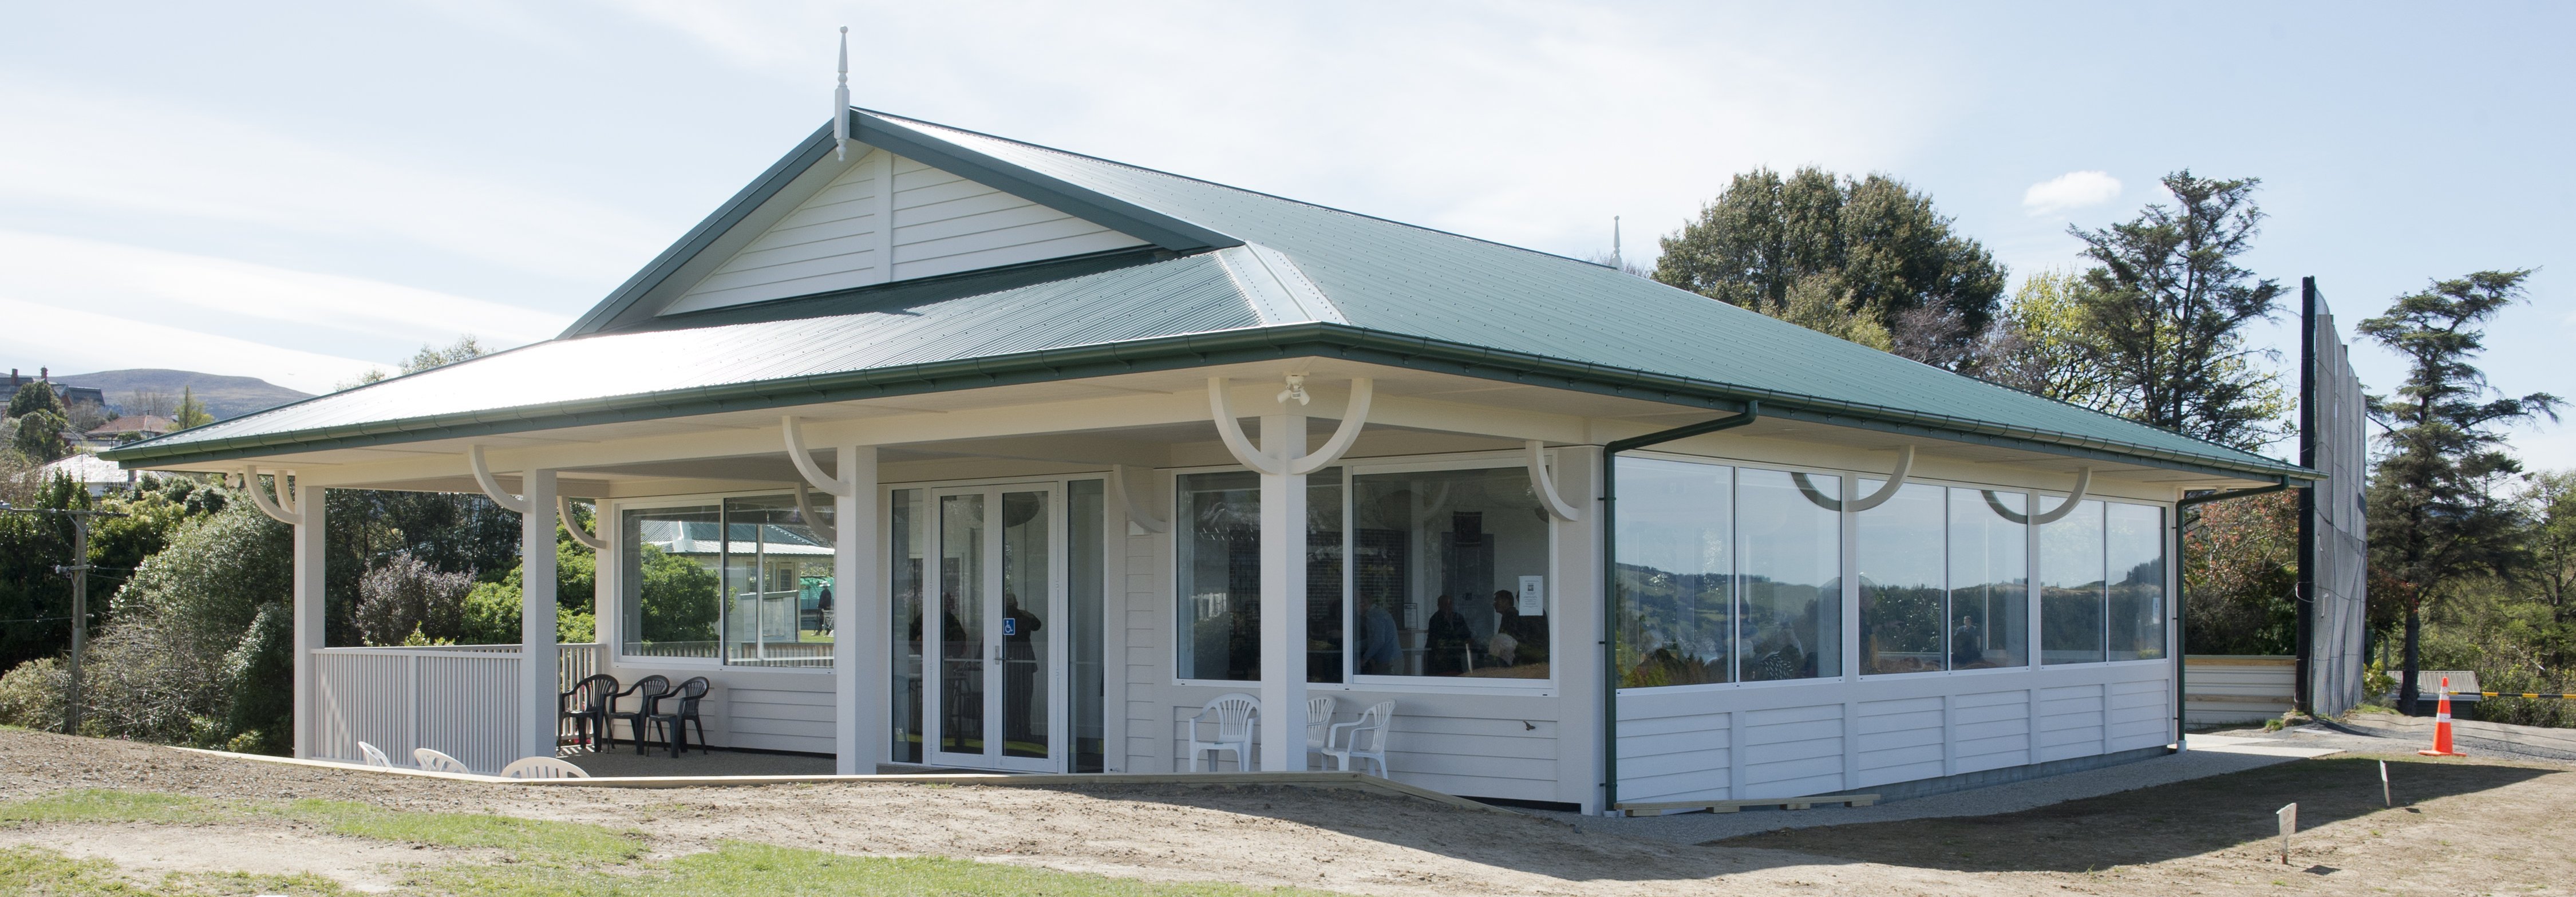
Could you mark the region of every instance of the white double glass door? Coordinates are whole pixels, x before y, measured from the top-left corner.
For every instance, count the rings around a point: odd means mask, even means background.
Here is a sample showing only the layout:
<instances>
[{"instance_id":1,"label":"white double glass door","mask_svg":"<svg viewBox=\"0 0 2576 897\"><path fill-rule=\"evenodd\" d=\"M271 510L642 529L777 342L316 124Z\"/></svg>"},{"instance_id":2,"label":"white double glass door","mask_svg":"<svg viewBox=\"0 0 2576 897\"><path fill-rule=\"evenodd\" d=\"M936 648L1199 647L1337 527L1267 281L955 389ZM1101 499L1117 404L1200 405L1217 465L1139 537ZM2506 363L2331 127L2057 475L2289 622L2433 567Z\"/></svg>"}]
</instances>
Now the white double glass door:
<instances>
[{"instance_id":1,"label":"white double glass door","mask_svg":"<svg viewBox=\"0 0 2576 897\"><path fill-rule=\"evenodd\" d=\"M1068 626L1062 625L1061 609L1066 606L1066 536L1061 525L1063 494L1057 484L1007 484L933 490L928 555L937 561L924 565L924 595L935 595L939 636L923 640L925 666L937 672L926 691L923 726L930 765L1031 771L1061 771L1066 768L1067 690L1064 668Z\"/></svg>"}]
</instances>

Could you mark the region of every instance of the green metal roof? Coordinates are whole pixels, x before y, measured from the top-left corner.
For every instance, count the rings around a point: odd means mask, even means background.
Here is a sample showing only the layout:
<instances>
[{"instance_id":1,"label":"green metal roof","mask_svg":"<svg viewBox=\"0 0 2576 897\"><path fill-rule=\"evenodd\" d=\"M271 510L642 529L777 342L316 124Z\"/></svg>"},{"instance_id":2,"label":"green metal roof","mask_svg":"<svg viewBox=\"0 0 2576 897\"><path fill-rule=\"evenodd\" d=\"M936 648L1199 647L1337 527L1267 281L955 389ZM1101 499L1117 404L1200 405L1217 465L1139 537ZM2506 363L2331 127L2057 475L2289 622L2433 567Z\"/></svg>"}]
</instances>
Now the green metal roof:
<instances>
[{"instance_id":1,"label":"green metal roof","mask_svg":"<svg viewBox=\"0 0 2576 897\"><path fill-rule=\"evenodd\" d=\"M997 385L1278 357L1323 355L1723 409L1758 398L1763 414L2272 479L2313 477L2300 467L1963 377L1601 266L881 113L852 110L857 138L1094 220L1147 232L1154 248L657 318L633 308L642 295L823 154L829 128L819 131L559 339L137 443L108 453L119 461L166 464Z\"/></svg>"}]
</instances>

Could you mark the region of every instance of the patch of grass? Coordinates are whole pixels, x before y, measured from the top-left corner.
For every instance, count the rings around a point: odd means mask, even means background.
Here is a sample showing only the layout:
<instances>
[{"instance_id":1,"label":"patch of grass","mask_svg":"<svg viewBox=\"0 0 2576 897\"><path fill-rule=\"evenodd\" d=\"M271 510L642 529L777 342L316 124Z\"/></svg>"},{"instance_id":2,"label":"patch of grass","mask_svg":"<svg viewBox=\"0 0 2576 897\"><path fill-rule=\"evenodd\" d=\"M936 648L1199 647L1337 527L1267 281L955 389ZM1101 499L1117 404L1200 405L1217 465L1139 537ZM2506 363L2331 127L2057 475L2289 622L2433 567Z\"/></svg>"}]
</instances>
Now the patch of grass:
<instances>
[{"instance_id":1,"label":"patch of grass","mask_svg":"<svg viewBox=\"0 0 2576 897\"><path fill-rule=\"evenodd\" d=\"M309 799L296 801L271 810L340 835L461 848L490 848L508 851L516 861L552 864L620 864L641 855L645 847L639 833L580 823L527 819L481 814L394 811L354 802Z\"/></svg>"},{"instance_id":2,"label":"patch of grass","mask_svg":"<svg viewBox=\"0 0 2576 897\"><path fill-rule=\"evenodd\" d=\"M245 873L170 874L155 886L141 886L119 875L117 865L104 860L78 860L48 849L34 847L0 848L0 893L33 897L215 897L247 897L265 894L294 895L298 897L334 897L348 893L335 882L313 875L256 875Z\"/></svg>"},{"instance_id":3,"label":"patch of grass","mask_svg":"<svg viewBox=\"0 0 2576 897\"><path fill-rule=\"evenodd\" d=\"M186 796L141 792L93 789L74 791L0 804L0 823L59 822L128 822L199 823L212 821L220 816L220 808L202 799Z\"/></svg>"},{"instance_id":4,"label":"patch of grass","mask_svg":"<svg viewBox=\"0 0 2576 897\"><path fill-rule=\"evenodd\" d=\"M745 842L726 842L715 851L690 855L654 865L635 875L577 873L572 870L483 866L456 868L434 876L432 890L500 897L820 897L827 895L965 895L1079 897L1324 897L1332 893L1292 888L1267 889L1215 883L1152 883L1087 874L952 859L859 857Z\"/></svg>"}]
</instances>

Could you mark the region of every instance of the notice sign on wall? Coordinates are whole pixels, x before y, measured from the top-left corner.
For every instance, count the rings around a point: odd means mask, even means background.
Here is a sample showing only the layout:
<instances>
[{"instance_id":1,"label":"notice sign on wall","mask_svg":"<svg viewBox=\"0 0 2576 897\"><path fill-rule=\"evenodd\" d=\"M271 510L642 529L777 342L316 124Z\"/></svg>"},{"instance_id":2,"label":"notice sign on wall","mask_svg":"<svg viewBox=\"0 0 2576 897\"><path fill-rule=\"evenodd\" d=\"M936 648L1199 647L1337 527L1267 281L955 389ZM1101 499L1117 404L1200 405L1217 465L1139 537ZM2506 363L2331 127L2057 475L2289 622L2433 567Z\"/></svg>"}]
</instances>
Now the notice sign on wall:
<instances>
[{"instance_id":1,"label":"notice sign on wall","mask_svg":"<svg viewBox=\"0 0 2576 897\"><path fill-rule=\"evenodd\" d=\"M1546 614L1544 576L1520 576L1516 612L1523 616L1540 616Z\"/></svg>"}]
</instances>

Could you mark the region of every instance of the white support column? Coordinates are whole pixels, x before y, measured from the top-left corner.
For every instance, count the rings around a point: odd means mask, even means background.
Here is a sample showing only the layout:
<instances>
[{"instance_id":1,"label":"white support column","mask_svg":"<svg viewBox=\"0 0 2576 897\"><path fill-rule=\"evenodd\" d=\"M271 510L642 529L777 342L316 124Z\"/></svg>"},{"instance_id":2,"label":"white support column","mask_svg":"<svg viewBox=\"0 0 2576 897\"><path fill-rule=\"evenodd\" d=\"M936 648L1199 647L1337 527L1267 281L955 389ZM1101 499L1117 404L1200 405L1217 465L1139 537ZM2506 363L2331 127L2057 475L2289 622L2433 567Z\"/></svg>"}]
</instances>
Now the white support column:
<instances>
[{"instance_id":1,"label":"white support column","mask_svg":"<svg viewBox=\"0 0 2576 897\"><path fill-rule=\"evenodd\" d=\"M1292 464L1280 463L1281 472L1260 474L1260 667L1261 671L1260 770L1297 771L1306 769L1307 583L1307 477ZM1306 455L1306 417L1286 410L1260 419L1260 452L1285 463Z\"/></svg>"},{"instance_id":2,"label":"white support column","mask_svg":"<svg viewBox=\"0 0 2576 897\"><path fill-rule=\"evenodd\" d=\"M322 488L307 486L298 500L285 503L284 473L278 474L280 498L296 519L291 535L292 563L291 610L294 675L293 750L297 758L313 758L319 746L322 718L318 704L320 694L315 652L325 646L325 502ZM260 488L254 475L246 486L254 491Z\"/></svg>"},{"instance_id":3,"label":"white support column","mask_svg":"<svg viewBox=\"0 0 2576 897\"><path fill-rule=\"evenodd\" d=\"M522 518L522 608L521 675L523 756L554 756L557 751L557 722L559 687L557 680L557 644L556 471L549 469L531 469L524 474L521 488L526 506Z\"/></svg>"},{"instance_id":4,"label":"white support column","mask_svg":"<svg viewBox=\"0 0 2576 897\"><path fill-rule=\"evenodd\" d=\"M887 653L891 635L887 580L879 566L881 504L878 477L878 452L875 446L844 446L837 448L837 478L845 488L835 496L834 656L836 773L844 775L873 774L889 754L891 670Z\"/></svg>"}]
</instances>

